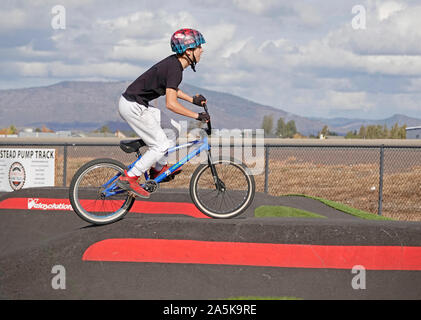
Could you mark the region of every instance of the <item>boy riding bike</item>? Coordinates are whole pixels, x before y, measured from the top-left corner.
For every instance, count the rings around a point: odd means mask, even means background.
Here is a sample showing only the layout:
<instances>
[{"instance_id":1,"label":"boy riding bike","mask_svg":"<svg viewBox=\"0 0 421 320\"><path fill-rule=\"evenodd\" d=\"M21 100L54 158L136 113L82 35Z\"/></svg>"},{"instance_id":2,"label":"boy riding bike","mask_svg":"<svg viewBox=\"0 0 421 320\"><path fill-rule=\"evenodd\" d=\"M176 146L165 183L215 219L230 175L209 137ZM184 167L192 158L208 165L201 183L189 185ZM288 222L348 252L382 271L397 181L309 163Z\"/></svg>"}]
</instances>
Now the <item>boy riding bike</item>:
<instances>
[{"instance_id":1,"label":"boy riding bike","mask_svg":"<svg viewBox=\"0 0 421 320\"><path fill-rule=\"evenodd\" d=\"M163 129L164 120L168 120L165 114L158 109L150 106L148 102L166 94L166 107L173 112L201 121L209 121L209 116L206 112L196 113L186 108L178 102L178 98L200 106L206 103L206 99L201 94L192 97L181 91L178 87L182 80L182 72L190 65L195 73L195 66L200 60L203 50L201 45L206 43L201 33L193 29L180 29L173 34L170 42L172 50L175 54L167 57L153 66L134 81L121 96L119 102L119 112L122 117L149 148L131 170L126 170L116 183L120 188L130 191L136 195L147 199L150 194L138 184L137 179L150 168L150 179L154 179L168 169L166 153L169 148L174 146L176 138L167 136ZM177 174L181 171L177 171L172 174Z\"/></svg>"}]
</instances>

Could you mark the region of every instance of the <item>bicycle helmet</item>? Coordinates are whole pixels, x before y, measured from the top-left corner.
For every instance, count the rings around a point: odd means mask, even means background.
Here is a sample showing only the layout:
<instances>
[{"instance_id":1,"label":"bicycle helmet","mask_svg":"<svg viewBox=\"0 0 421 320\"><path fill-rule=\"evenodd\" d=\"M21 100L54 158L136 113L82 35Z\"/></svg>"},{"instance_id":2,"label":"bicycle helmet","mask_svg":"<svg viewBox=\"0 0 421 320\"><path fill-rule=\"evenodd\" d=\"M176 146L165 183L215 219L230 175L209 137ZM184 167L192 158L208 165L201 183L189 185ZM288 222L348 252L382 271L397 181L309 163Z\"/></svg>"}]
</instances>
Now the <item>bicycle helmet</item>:
<instances>
[{"instance_id":1,"label":"bicycle helmet","mask_svg":"<svg viewBox=\"0 0 421 320\"><path fill-rule=\"evenodd\" d=\"M192 29L179 29L172 35L170 43L173 52L177 53L178 55L182 55L186 50L198 47L206 42L203 36L199 31ZM187 56L186 56L189 61L194 72L195 71L196 59L193 55L193 61Z\"/></svg>"}]
</instances>

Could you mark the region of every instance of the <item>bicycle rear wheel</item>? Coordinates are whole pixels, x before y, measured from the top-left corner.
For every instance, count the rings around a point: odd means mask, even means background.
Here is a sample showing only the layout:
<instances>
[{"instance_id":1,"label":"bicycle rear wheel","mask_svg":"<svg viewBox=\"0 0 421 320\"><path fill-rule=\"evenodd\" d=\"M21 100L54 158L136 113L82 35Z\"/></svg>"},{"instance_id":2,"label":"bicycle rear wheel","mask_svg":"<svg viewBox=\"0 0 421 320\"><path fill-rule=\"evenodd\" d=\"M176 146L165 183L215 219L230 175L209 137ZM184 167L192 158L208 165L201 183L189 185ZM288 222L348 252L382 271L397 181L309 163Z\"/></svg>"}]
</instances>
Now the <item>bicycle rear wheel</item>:
<instances>
[{"instance_id":1,"label":"bicycle rear wheel","mask_svg":"<svg viewBox=\"0 0 421 320\"><path fill-rule=\"evenodd\" d=\"M216 184L209 164L203 164L198 167L193 174L190 183L190 194L193 201L197 208L206 215L215 218L232 218L244 212L252 202L255 194L255 183L254 178L244 164L233 159L221 159L212 161L219 180Z\"/></svg>"},{"instance_id":2,"label":"bicycle rear wheel","mask_svg":"<svg viewBox=\"0 0 421 320\"><path fill-rule=\"evenodd\" d=\"M124 171L125 167L121 162L111 159L96 159L85 164L76 172L72 180L69 191L69 197L72 207L77 215L84 220L93 224L108 224L116 221L122 218L129 211L133 204L135 199L125 191L117 187L115 183L118 178Z\"/></svg>"}]
</instances>

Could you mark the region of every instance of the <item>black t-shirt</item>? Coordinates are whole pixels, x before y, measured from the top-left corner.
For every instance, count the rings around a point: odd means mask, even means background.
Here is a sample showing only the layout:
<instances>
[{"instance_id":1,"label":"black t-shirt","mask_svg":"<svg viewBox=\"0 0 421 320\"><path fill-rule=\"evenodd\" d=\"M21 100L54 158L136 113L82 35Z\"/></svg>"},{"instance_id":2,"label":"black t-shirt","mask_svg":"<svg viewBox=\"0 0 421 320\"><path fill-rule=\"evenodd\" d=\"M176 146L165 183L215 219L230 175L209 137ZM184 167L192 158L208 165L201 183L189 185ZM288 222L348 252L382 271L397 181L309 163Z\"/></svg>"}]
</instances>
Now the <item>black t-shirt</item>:
<instances>
[{"instance_id":1,"label":"black t-shirt","mask_svg":"<svg viewBox=\"0 0 421 320\"><path fill-rule=\"evenodd\" d=\"M136 79L126 90L123 95L127 100L136 102L143 105L148 106L148 102L166 94L166 88L172 88L177 90L182 78L183 67L175 54L170 56L169 56L156 64Z\"/></svg>"}]
</instances>

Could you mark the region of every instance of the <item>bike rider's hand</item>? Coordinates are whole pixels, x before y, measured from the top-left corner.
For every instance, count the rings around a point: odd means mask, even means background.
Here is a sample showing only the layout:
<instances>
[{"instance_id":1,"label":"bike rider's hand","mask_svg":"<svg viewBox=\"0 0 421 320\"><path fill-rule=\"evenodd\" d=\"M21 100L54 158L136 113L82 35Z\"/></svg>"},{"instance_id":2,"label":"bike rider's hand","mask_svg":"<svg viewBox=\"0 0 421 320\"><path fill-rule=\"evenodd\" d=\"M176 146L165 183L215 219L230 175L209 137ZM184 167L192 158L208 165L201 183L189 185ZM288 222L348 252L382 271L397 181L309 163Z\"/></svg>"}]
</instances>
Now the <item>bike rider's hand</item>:
<instances>
[{"instance_id":1,"label":"bike rider's hand","mask_svg":"<svg viewBox=\"0 0 421 320\"><path fill-rule=\"evenodd\" d=\"M199 94L195 94L197 95L193 96L193 104L197 105L202 107L204 105L202 104L206 104L207 100L206 99L203 95Z\"/></svg>"},{"instance_id":2,"label":"bike rider's hand","mask_svg":"<svg viewBox=\"0 0 421 320\"><path fill-rule=\"evenodd\" d=\"M198 113L198 117L195 119L203 122L208 122L210 120L210 116L209 114L205 112L200 112L202 113Z\"/></svg>"}]
</instances>

